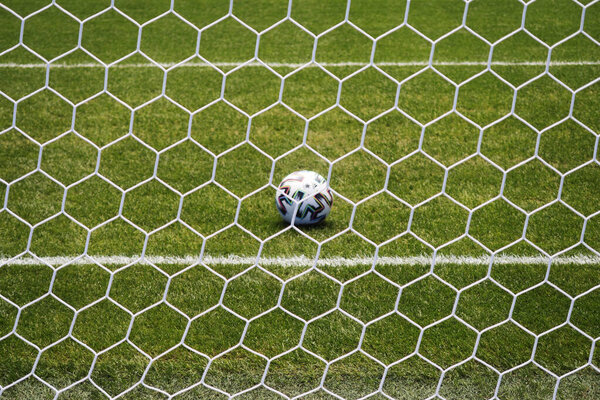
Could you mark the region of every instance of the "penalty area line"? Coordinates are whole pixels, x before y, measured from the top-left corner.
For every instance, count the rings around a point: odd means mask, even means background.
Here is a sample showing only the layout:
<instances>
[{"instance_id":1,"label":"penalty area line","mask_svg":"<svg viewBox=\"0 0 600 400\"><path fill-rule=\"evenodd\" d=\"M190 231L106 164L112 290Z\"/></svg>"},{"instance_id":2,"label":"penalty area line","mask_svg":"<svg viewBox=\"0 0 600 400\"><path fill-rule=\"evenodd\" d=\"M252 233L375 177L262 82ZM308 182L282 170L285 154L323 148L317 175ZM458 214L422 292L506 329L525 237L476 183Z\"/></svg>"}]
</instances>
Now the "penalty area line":
<instances>
[{"instance_id":1,"label":"penalty area line","mask_svg":"<svg viewBox=\"0 0 600 400\"><path fill-rule=\"evenodd\" d=\"M96 262L103 265L123 265L136 263L147 264L159 264L190 265L200 261L199 256L190 255L182 256L147 256L143 257L115 255L98 255L94 256L72 256L40 257L0 258L0 268L4 265L41 265L45 264L56 265L72 264L81 265L92 264ZM314 265L316 259L305 256L273 257L262 257L257 261L256 257L232 255L222 256L213 256L205 255L201 261L206 264L213 265L224 265L257 264L263 266L298 267L309 267ZM406 266L426 266L431 265L433 260L431 256L420 255L404 257L396 256L383 256L377 258L377 265ZM374 257L328 257L317 260L317 266L336 267L349 267L373 264ZM469 265L490 265L490 256L438 255L435 260L436 265L444 264ZM541 256L497 255L493 261L494 265L504 265L508 264L523 265L531 265L548 264L549 258ZM552 264L568 264L577 265L600 264L600 256L586 255L571 255L557 257L552 260Z\"/></svg>"},{"instance_id":2,"label":"penalty area line","mask_svg":"<svg viewBox=\"0 0 600 400\"><path fill-rule=\"evenodd\" d=\"M33 68L63 68L67 69L74 68L105 68L105 66L99 63L53 63L49 64L45 63L0 63L0 68L30 69ZM313 63L280 63L276 62L272 63L264 62L271 67L279 67L298 68L302 67L313 68L319 65L325 67L361 67L371 64L367 62L354 62L350 61L333 63L329 62ZM190 62L179 65L179 67L199 67L203 68L218 67L236 67L244 64L250 67L259 67L264 65L258 62L251 62L246 64L243 62L216 62L212 63L196 62ZM169 68L179 64L172 62L159 62L156 64L152 63L126 63L113 65L109 68L146 68L155 67L159 65L164 68ZM492 61L491 66L544 66L549 64L545 61ZM407 67L410 66L425 66L429 65L429 61L384 61L373 63L373 65L381 66L388 66ZM489 62L483 61L439 61L430 63L434 66L487 66ZM583 60L579 61L550 61L549 66L591 66L600 65L600 60Z\"/></svg>"}]
</instances>

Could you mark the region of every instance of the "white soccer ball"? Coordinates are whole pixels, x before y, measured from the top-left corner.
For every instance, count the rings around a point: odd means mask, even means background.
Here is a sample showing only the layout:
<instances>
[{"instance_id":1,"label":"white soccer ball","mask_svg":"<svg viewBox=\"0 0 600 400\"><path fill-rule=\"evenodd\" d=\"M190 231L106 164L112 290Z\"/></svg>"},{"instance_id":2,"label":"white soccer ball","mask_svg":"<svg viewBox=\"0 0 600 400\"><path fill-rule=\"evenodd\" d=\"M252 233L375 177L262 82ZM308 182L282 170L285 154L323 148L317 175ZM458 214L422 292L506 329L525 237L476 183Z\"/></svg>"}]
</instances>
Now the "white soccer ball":
<instances>
[{"instance_id":1,"label":"white soccer ball","mask_svg":"<svg viewBox=\"0 0 600 400\"><path fill-rule=\"evenodd\" d=\"M296 216L294 223L297 225L308 225L315 224L323 220L330 212L333 201L333 196L324 177L315 172L303 170L294 172L285 177L279 185L276 193L275 202L278 210L282 217L287 222L291 224L294 212L297 206Z\"/></svg>"}]
</instances>

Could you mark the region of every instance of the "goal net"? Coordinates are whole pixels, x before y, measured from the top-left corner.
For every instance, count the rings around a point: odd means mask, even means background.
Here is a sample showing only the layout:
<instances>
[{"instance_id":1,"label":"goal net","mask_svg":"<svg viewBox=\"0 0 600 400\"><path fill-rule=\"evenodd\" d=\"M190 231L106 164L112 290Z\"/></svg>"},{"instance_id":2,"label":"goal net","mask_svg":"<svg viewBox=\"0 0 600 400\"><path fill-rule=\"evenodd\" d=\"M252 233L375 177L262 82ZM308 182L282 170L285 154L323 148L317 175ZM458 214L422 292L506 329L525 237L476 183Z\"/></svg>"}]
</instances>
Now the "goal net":
<instances>
[{"instance_id":1,"label":"goal net","mask_svg":"<svg viewBox=\"0 0 600 400\"><path fill-rule=\"evenodd\" d=\"M473 1L259 0L93 0L0 0L0 398L118 398L363 399L451 399L600 398L600 167L598 158L600 89L600 2L596 0ZM274 198L281 179L297 170L312 170L325 177L334 197L330 215L316 226L287 225L279 216Z\"/></svg>"}]
</instances>

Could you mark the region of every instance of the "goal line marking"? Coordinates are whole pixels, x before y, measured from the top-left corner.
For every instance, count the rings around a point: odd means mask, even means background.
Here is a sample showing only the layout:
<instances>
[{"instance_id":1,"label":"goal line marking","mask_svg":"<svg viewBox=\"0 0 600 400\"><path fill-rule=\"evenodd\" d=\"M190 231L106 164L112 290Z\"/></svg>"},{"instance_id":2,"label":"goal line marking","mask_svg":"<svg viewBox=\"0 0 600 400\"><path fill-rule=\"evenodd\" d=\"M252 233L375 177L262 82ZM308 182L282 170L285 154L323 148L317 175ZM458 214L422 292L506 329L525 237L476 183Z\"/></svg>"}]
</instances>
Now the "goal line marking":
<instances>
[{"instance_id":1,"label":"goal line marking","mask_svg":"<svg viewBox=\"0 0 600 400\"><path fill-rule=\"evenodd\" d=\"M309 68L317 67L317 64L324 67L360 67L371 64L368 62L340 62L334 63L330 62L312 63L279 63L265 63L271 67L280 67L299 68L305 66ZM216 62L212 63L194 62L188 62L179 66L182 67L203 67L208 68L212 66L219 67L236 67L245 63L243 62ZM433 61L432 66L487 66L489 62L481 61ZM491 63L492 66L544 66L548 63L544 61L496 61ZM104 68L103 64L97 63L51 63L49 68ZM581 61L551 61L550 66L591 66L600 65L600 60L585 60ZM396 66L400 67L413 66L425 66L429 65L429 61L402 61L398 62L377 62L372 64L379 66ZM14 68L19 69L42 68L46 68L48 63L0 63L0 68ZM157 64L149 63L133 63L129 64L116 64L109 68L144 68L155 67ZM158 63L161 67L170 68L180 63L167 62L163 63ZM259 67L264 65L258 62L250 62L244 66Z\"/></svg>"},{"instance_id":2,"label":"goal line marking","mask_svg":"<svg viewBox=\"0 0 600 400\"><path fill-rule=\"evenodd\" d=\"M92 258L100 264L107 265L140 263L190 265L199 261L199 257L194 255L180 256L146 256L142 258L137 256L100 255L98 256L81 256L75 260L76 256L42 257L38 258L29 256L15 259L5 258L0 258L0 266L5 265L40 265L47 264L54 265L75 264L79 265L88 264L93 264ZM288 257L260 257L258 265L267 266L296 267L309 267L314 265L314 258L305 256L292 256ZM377 257L377 265L427 266L432 264L432 256L421 255L404 257L394 256ZM490 265L490 256L437 255L435 265L446 264L471 265ZM348 267L373 264L373 257L328 257L317 260L317 266L342 267ZM504 264L513 264L524 265L545 264L549 263L549 258L540 256L498 255L494 257L493 265ZM212 256L206 255L202 260L204 264L224 265L254 264L258 259L254 257L232 255L224 256ZM552 260L552 264L570 264L577 265L600 264L600 256L586 255L559 256Z\"/></svg>"}]
</instances>

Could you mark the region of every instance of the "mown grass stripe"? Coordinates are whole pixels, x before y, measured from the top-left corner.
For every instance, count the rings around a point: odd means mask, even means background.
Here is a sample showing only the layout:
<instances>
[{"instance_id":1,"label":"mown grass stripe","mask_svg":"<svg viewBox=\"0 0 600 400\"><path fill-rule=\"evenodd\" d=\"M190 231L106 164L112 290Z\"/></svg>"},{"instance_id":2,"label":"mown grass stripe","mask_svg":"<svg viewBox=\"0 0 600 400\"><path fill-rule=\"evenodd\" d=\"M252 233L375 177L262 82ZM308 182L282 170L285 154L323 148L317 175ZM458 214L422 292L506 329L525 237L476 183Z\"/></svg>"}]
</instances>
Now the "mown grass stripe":
<instances>
[{"instance_id":1,"label":"mown grass stripe","mask_svg":"<svg viewBox=\"0 0 600 400\"><path fill-rule=\"evenodd\" d=\"M264 62L271 67L280 67L299 68L305 66L309 68L319 65L325 67L351 67L368 65L368 62L344 62L330 63L326 62L318 63L274 63ZM242 65L253 67L259 67L264 64L257 62L251 62L247 64L243 62L220 62L210 63L188 62L179 66L184 67L236 67ZM483 61L434 61L431 65L440 66L486 66L489 62ZM494 66L544 66L548 63L544 61L494 61L490 64ZM582 61L552 61L548 64L552 66L575 66L600 65L600 60L584 60ZM50 68L99 68L104 66L99 63L52 63ZM377 62L373 65L382 66L396 66L400 67L411 66L425 66L429 65L429 61L400 61L396 62ZM40 68L46 68L48 63L0 63L0 68L17 68L21 69ZM156 66L156 64L150 63L127 63L112 65L111 68L147 68ZM167 68L180 64L172 62L157 62L163 67Z\"/></svg>"},{"instance_id":2,"label":"mown grass stripe","mask_svg":"<svg viewBox=\"0 0 600 400\"><path fill-rule=\"evenodd\" d=\"M193 263L199 261L199 257L194 255L178 256L147 256L142 258L134 256L106 255L92 256L99 264L128 264L136 262L144 263L181 265ZM76 256L58 256L56 257L23 257L14 259L6 258L0 258L0 265L40 265L44 263L55 265L68 263L73 264L90 264L91 260L87 257L83 257L73 260ZM295 267L314 266L314 258L301 256L277 257L260 257L259 265L270 266ZM330 257L317 260L318 266L343 267L348 267L373 264L373 257ZM482 256L440 255L436 257L435 264L483 265L490 264L490 256ZM377 263L383 265L430 265L432 261L432 256L420 255L422 256L396 257L392 256L378 257ZM501 255L494 257L493 264L514 264L527 265L548 263L548 258L540 256ZM256 261L256 257L251 257L234 255L220 256L207 256L203 257L202 261L208 264L229 265L252 264ZM581 255L560 256L552 260L552 264L570 264L577 265L600 264L600 256Z\"/></svg>"}]
</instances>

